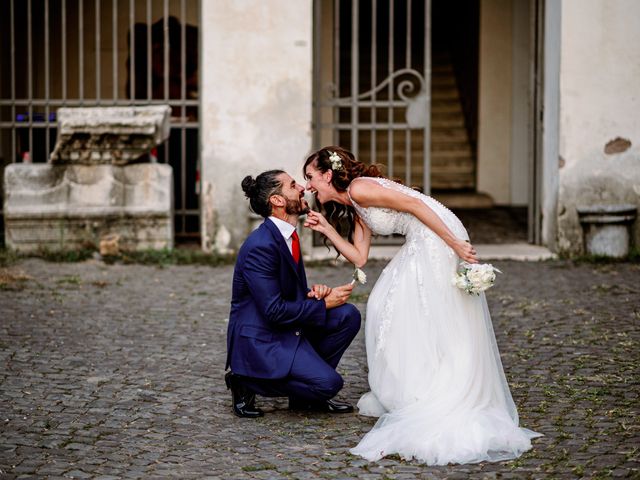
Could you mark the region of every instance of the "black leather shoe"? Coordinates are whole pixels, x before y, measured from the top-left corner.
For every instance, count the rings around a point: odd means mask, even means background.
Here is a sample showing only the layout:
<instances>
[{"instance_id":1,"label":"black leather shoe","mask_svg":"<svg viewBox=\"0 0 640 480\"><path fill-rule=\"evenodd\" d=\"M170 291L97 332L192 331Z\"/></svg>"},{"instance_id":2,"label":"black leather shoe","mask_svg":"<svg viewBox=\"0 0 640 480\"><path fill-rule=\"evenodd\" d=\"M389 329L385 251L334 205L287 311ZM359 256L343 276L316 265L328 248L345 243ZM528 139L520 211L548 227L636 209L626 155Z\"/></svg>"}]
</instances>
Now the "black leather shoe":
<instances>
[{"instance_id":1,"label":"black leather shoe","mask_svg":"<svg viewBox=\"0 0 640 480\"><path fill-rule=\"evenodd\" d=\"M353 406L347 403L331 399L329 400L317 402L310 402L290 397L289 400L289 409L292 410L315 411L330 413L350 413L354 411Z\"/></svg>"},{"instance_id":2,"label":"black leather shoe","mask_svg":"<svg viewBox=\"0 0 640 480\"><path fill-rule=\"evenodd\" d=\"M255 407L255 394L251 391L239 381L238 376L233 374L232 372L225 373L225 381L227 388L231 390L232 396L232 407L235 415L242 418L256 418L264 416L264 412L258 408Z\"/></svg>"}]
</instances>

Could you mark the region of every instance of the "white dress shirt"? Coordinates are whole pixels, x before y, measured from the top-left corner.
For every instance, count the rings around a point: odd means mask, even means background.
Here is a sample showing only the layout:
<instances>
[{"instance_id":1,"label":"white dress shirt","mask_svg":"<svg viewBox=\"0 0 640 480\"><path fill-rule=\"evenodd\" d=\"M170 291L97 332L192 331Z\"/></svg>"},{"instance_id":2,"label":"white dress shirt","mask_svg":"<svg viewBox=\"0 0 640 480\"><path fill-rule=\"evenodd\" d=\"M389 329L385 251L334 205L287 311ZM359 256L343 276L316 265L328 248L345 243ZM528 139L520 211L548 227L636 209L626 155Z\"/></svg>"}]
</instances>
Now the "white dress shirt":
<instances>
[{"instance_id":1,"label":"white dress shirt","mask_svg":"<svg viewBox=\"0 0 640 480\"><path fill-rule=\"evenodd\" d=\"M267 218L269 218L276 226L284 238L290 252L292 252L292 241L293 243L292 235L296 228L289 223L284 221L273 216Z\"/></svg>"}]
</instances>

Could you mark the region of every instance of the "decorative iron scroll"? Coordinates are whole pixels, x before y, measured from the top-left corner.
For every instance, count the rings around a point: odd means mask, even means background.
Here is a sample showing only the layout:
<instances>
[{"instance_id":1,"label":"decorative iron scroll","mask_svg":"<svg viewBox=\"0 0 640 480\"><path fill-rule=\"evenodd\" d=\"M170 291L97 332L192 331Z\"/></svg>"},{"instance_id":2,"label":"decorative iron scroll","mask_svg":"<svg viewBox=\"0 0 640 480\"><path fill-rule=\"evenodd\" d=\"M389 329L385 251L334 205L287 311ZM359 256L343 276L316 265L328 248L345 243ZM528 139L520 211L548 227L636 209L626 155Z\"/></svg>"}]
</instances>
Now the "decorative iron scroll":
<instances>
[{"instance_id":1,"label":"decorative iron scroll","mask_svg":"<svg viewBox=\"0 0 640 480\"><path fill-rule=\"evenodd\" d=\"M422 91L426 91L426 83L424 78L417 70L406 68L394 72L374 88L357 96L355 100L365 100L369 97L374 98L374 95L380 92L390 83L396 79L403 76L410 76L414 80L406 79L399 82L396 86L396 92L399 98L405 102L409 102ZM337 86L332 82L327 85L328 100L331 105L338 106L349 106L353 101L353 96L338 98L334 97L337 91ZM382 100L379 102L383 107L386 101ZM415 95L411 97L409 95L415 92Z\"/></svg>"},{"instance_id":2,"label":"decorative iron scroll","mask_svg":"<svg viewBox=\"0 0 640 480\"><path fill-rule=\"evenodd\" d=\"M427 125L428 107L428 99L425 79L417 70L405 68L394 72L375 87L358 95L354 100L359 103L364 102L369 106L387 107L392 106L400 107L406 105L406 122L411 129L423 128ZM335 97L338 89L335 83L328 83L326 86L328 99L325 106L342 107L352 106L354 102L353 96L339 98ZM402 79L395 86L395 95L402 101L399 105L394 98L381 100L375 98L377 94L385 89L397 79ZM367 100L371 101L370 105Z\"/></svg>"}]
</instances>

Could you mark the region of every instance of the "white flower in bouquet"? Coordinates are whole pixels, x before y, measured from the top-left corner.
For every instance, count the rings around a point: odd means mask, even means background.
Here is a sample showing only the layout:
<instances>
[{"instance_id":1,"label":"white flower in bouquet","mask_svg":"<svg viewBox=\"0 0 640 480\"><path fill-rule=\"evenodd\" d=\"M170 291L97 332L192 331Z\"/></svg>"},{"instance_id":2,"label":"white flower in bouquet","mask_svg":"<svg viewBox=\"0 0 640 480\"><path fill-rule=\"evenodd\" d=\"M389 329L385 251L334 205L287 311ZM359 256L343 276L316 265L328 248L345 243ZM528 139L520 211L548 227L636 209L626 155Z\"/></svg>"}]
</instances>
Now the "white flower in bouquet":
<instances>
[{"instance_id":1,"label":"white flower in bouquet","mask_svg":"<svg viewBox=\"0 0 640 480\"><path fill-rule=\"evenodd\" d=\"M490 264L470 264L462 261L452 283L458 288L468 293L477 295L494 285L496 277L496 273L503 273Z\"/></svg>"},{"instance_id":2,"label":"white flower in bouquet","mask_svg":"<svg viewBox=\"0 0 640 480\"><path fill-rule=\"evenodd\" d=\"M367 278L365 273L360 268L356 267L355 268L353 274L353 278L351 282L351 285L355 284L356 281L361 284L366 284Z\"/></svg>"}]
</instances>

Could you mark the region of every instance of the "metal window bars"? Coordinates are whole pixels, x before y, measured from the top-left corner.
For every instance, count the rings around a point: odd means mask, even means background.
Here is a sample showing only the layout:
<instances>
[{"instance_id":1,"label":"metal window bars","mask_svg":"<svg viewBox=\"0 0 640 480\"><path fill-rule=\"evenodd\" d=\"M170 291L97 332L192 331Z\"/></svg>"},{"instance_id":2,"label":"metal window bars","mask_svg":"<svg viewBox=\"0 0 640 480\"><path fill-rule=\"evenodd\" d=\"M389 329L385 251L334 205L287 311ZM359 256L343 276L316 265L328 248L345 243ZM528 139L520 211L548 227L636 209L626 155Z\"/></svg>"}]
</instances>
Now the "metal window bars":
<instances>
[{"instance_id":1,"label":"metal window bars","mask_svg":"<svg viewBox=\"0 0 640 480\"><path fill-rule=\"evenodd\" d=\"M176 237L186 239L199 237L199 196L198 192L199 152L199 75L198 70L200 11L200 0L7 0L0 4L0 166L13 162L46 162L55 142L57 108L63 106L113 106L167 104L172 108L170 139L153 153L157 160L172 165L174 170L174 197Z\"/></svg>"}]
</instances>

